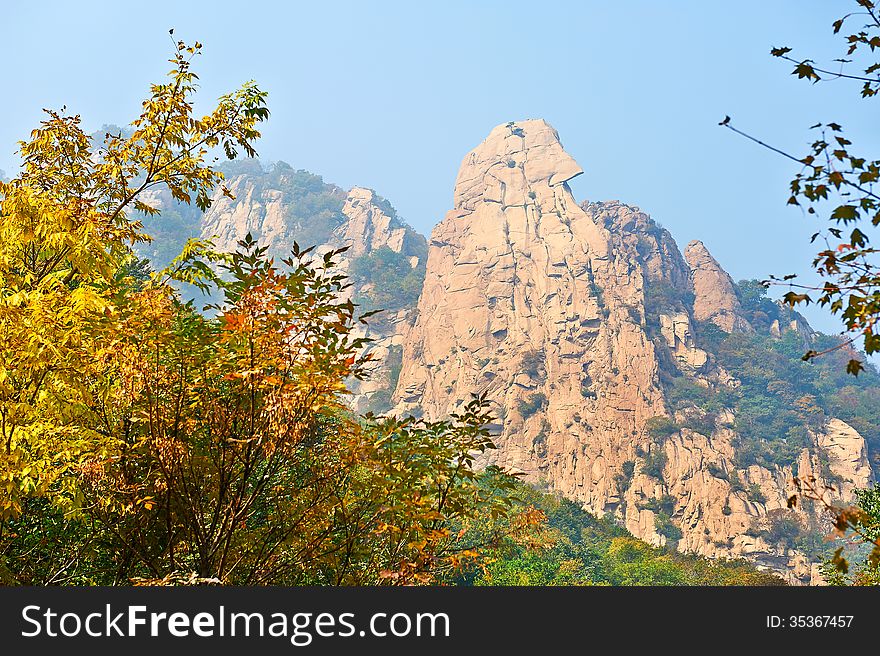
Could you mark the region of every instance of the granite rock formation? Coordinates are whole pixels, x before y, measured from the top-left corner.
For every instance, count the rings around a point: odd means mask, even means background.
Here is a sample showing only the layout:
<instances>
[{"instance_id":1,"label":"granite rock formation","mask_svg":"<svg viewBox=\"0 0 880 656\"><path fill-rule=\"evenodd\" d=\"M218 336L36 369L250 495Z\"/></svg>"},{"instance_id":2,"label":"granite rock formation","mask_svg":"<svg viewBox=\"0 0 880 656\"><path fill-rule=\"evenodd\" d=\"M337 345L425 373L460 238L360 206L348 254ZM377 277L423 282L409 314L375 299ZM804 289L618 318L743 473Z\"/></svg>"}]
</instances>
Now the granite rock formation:
<instances>
[{"instance_id":1,"label":"granite rock formation","mask_svg":"<svg viewBox=\"0 0 880 656\"><path fill-rule=\"evenodd\" d=\"M742 310L734 289L733 280L721 267L702 242L694 240L689 243L684 254L690 268L695 296L693 311L694 318L699 321L710 321L726 332L745 331L751 330L749 323L742 315Z\"/></svg>"},{"instance_id":2,"label":"granite rock formation","mask_svg":"<svg viewBox=\"0 0 880 656\"><path fill-rule=\"evenodd\" d=\"M499 464L578 502L596 515L611 515L642 540L710 557L742 557L781 572L793 583L820 583L818 569L798 543L779 530L780 522L794 520L810 533L823 533L826 520L817 504L786 508L795 475L834 489L834 498L846 500L873 480L864 439L852 425L830 416L807 428L803 448L787 462L757 464L744 459L734 408L713 410L671 397L675 384L717 395L741 388L736 371L725 370L706 335L712 331L749 338L761 333L780 341L794 336L806 349L815 337L801 316L779 312L763 323L749 320L732 280L701 242L690 242L683 256L671 235L638 208L616 201L577 203L567 182L583 171L562 146L555 130L542 119L502 124L464 158L455 185L452 207L427 241L398 219L391 205L366 188L342 190L304 172L278 166L270 174L257 167L227 179L235 200L219 194L195 231L228 251L249 231L275 255L287 253L293 241L326 249L348 247L337 263L352 275L355 300L388 308L365 328L377 363L368 381L351 381L353 408L443 418L478 392L486 392L493 405L497 448L483 462ZM387 273L400 274L411 269L422 292L387 300Z\"/></svg>"},{"instance_id":3,"label":"granite rock formation","mask_svg":"<svg viewBox=\"0 0 880 656\"><path fill-rule=\"evenodd\" d=\"M863 438L838 418L812 433L811 442L792 466L741 466L736 455L735 418L729 410L709 419L697 405L675 413L667 401L663 378L682 376L705 389L739 385L698 342L695 327L708 321L727 333L753 330L743 315L732 281L701 242L691 242L683 258L671 236L637 208L614 202L577 204L567 183L583 170L563 149L555 129L540 119L498 125L462 162L454 190L454 206L431 233L425 282L413 323L403 339L403 363L395 393L396 411L442 418L476 392L487 392L497 414L498 449L487 458L577 501L598 515L612 514L639 538L712 557L744 557L784 572L792 582L817 582L817 570L794 545L771 540L772 526L793 490L793 466L801 476L815 476L819 485L837 483L842 499L872 479ZM797 510L805 526L823 522L819 508ZM694 415L704 423L700 431L682 427ZM673 426L658 440L657 426Z\"/></svg>"}]
</instances>

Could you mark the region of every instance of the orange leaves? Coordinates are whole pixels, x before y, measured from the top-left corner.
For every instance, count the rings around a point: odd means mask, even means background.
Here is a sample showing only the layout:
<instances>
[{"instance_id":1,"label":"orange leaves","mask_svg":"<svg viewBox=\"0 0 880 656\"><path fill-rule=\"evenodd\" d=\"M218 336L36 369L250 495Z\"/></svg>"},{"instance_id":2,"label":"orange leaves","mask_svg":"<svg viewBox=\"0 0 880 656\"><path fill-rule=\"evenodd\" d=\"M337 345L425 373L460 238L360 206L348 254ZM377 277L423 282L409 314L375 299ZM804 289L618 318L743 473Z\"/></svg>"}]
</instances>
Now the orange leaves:
<instances>
[{"instance_id":1,"label":"orange leaves","mask_svg":"<svg viewBox=\"0 0 880 656\"><path fill-rule=\"evenodd\" d=\"M871 519L862 509L856 506L851 506L838 509L833 522L834 530L839 537L844 537L848 531L863 524L870 523Z\"/></svg>"},{"instance_id":2,"label":"orange leaves","mask_svg":"<svg viewBox=\"0 0 880 656\"><path fill-rule=\"evenodd\" d=\"M145 496L147 497L137 498L133 503L134 508L141 507L147 511L152 510L156 505L153 496Z\"/></svg>"}]
</instances>

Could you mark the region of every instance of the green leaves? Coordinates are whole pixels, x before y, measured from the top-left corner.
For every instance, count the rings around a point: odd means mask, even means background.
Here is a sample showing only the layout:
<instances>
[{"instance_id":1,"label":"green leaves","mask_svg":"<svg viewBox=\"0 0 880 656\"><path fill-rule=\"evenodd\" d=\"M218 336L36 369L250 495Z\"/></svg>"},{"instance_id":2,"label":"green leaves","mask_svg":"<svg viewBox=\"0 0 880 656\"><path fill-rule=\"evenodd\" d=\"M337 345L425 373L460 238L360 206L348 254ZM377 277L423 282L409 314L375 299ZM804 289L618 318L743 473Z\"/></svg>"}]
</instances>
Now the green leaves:
<instances>
[{"instance_id":1,"label":"green leaves","mask_svg":"<svg viewBox=\"0 0 880 656\"><path fill-rule=\"evenodd\" d=\"M0 425L0 522L17 516L32 499L47 499L70 515L83 511L83 481L100 476L106 463L118 457L123 444L106 427L107 414L95 410L114 396L125 360L118 352L122 311L129 312L130 328L143 326L143 319L168 304L157 292L172 278L202 286L214 276L210 268L195 257L199 245L190 245L170 269L154 277L132 265L132 245L149 240L139 221L129 219L131 210L159 217L162 211L147 200L144 192L163 185L174 198L206 209L221 174L206 164L207 151L224 138L253 153L251 142L260 135L255 126L266 117L265 94L252 84L222 99L216 111L201 119L194 118L191 105L198 77L190 68L191 60L202 48L177 42L167 83L153 85L129 136L108 131L99 147L82 131L80 116L47 110L46 117L21 146L22 172L12 181L0 184L0 317ZM135 297L145 303L135 312L130 304ZM125 420L135 425L139 417L131 416ZM0 549L7 535L0 530Z\"/></svg>"},{"instance_id":2,"label":"green leaves","mask_svg":"<svg viewBox=\"0 0 880 656\"><path fill-rule=\"evenodd\" d=\"M163 282L173 280L194 286L206 294L220 283L218 276L211 263L224 262L228 258L224 255L216 252L210 240L188 239L180 254L171 261L166 268L161 271L155 276L155 280Z\"/></svg>"}]
</instances>

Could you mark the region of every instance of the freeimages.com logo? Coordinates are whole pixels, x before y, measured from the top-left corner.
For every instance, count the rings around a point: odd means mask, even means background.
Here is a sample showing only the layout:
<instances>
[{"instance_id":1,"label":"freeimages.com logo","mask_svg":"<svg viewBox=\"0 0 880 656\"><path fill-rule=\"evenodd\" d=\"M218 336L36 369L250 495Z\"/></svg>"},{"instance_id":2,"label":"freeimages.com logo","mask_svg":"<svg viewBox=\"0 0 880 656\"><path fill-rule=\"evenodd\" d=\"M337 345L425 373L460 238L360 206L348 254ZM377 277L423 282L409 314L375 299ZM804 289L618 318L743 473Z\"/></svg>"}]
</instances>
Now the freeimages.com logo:
<instances>
[{"instance_id":1,"label":"freeimages.com logo","mask_svg":"<svg viewBox=\"0 0 880 656\"><path fill-rule=\"evenodd\" d=\"M52 609L34 605L24 606L21 614L24 625L20 636L27 638L121 637L125 638L170 636L176 638L196 637L203 638L226 637L287 638L293 646L309 646L315 638L384 637L398 638L411 637L450 638L450 619L446 613L374 613L363 628L358 630L355 613L300 612L294 613L229 612L223 605L214 612L187 613L183 612L153 612L143 605L131 605L117 612L108 603L102 611L83 613L71 611L60 613Z\"/></svg>"}]
</instances>

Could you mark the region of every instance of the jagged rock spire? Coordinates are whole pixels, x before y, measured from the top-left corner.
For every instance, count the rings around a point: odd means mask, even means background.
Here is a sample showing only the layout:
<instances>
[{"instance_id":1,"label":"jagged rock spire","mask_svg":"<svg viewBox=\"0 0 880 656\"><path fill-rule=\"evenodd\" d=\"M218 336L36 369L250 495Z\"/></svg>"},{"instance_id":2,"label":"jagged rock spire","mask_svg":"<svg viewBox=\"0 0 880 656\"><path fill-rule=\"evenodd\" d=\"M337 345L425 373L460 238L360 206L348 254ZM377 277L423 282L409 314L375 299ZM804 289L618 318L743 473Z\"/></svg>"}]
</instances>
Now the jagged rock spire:
<instances>
[{"instance_id":1,"label":"jagged rock spire","mask_svg":"<svg viewBox=\"0 0 880 656\"><path fill-rule=\"evenodd\" d=\"M690 268L695 299L693 313L696 321L709 321L728 333L752 331L752 327L745 318L731 277L719 264L701 241L695 240L689 243L684 254Z\"/></svg>"}]
</instances>

